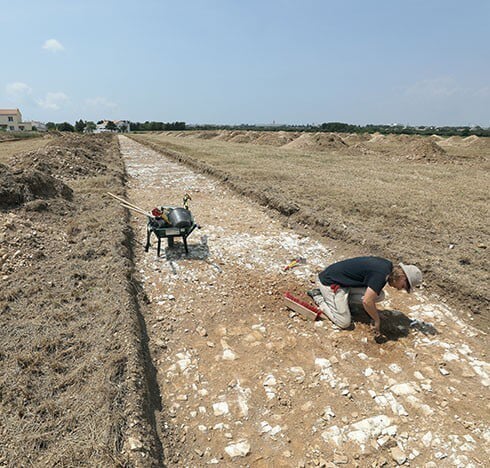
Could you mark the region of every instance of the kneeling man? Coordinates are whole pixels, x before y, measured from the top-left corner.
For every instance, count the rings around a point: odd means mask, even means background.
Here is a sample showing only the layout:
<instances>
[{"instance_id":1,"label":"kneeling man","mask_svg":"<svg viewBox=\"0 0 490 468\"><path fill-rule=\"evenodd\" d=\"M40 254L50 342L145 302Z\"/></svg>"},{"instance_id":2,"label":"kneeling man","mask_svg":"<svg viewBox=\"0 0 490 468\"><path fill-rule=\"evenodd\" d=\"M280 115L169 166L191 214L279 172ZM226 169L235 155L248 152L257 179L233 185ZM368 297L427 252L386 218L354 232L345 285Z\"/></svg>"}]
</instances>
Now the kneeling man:
<instances>
[{"instance_id":1,"label":"kneeling man","mask_svg":"<svg viewBox=\"0 0 490 468\"><path fill-rule=\"evenodd\" d=\"M362 304L364 309L373 320L376 332L380 332L380 317L375 303L382 301L384 297L383 287L387 284L399 290L405 289L409 293L422 282L422 272L415 266L401 263L394 267L392 262L386 259L378 257L357 257L332 264L320 273L318 277L318 288L307 292L318 306L332 322L341 328L348 328L351 323L350 305Z\"/></svg>"}]
</instances>

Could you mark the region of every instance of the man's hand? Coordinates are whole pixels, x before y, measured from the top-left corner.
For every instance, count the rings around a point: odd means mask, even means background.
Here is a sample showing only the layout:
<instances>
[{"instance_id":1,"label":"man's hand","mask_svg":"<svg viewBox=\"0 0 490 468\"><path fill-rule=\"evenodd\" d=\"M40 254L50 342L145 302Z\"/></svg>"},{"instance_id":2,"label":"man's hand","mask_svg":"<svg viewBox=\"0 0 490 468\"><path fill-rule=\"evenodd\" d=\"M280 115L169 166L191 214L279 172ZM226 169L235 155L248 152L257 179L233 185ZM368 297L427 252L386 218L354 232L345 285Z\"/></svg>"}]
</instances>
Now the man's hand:
<instances>
[{"instance_id":1,"label":"man's hand","mask_svg":"<svg viewBox=\"0 0 490 468\"><path fill-rule=\"evenodd\" d=\"M379 344L380 344L384 343L388 341L388 339L380 330L380 320L376 321L375 320L372 324L374 337L374 341Z\"/></svg>"},{"instance_id":2,"label":"man's hand","mask_svg":"<svg viewBox=\"0 0 490 468\"><path fill-rule=\"evenodd\" d=\"M376 333L374 339L374 341L378 344L382 344L387 342L388 340L388 339L384 334L380 333Z\"/></svg>"}]
</instances>

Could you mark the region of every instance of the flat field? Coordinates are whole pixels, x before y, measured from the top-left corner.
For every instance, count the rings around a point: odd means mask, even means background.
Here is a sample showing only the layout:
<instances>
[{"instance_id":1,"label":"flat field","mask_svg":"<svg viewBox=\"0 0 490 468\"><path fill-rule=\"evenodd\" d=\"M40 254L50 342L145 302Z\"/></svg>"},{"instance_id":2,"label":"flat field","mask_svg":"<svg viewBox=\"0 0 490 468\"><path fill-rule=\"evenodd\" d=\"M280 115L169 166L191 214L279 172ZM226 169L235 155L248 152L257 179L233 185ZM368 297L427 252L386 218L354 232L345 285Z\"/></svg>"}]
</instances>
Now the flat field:
<instances>
[{"instance_id":1,"label":"flat field","mask_svg":"<svg viewBox=\"0 0 490 468\"><path fill-rule=\"evenodd\" d=\"M260 132L225 132L166 132L132 136L135 140L148 144L164 153L226 180L237 190L288 216L289 223L306 224L329 237L359 244L362 253L383 255L393 260L416 264L424 271L426 287L475 314L475 323L488 330L487 320L489 272L488 255L489 237L488 218L488 201L490 140L476 137L458 138L403 136L272 133Z\"/></svg>"},{"instance_id":2,"label":"flat field","mask_svg":"<svg viewBox=\"0 0 490 468\"><path fill-rule=\"evenodd\" d=\"M2 141L0 137L0 163L6 163L12 155L19 152L23 152L32 151L44 147L52 140L48 137L44 138L32 138L20 140L15 140L11 141L7 140Z\"/></svg>"}]
</instances>

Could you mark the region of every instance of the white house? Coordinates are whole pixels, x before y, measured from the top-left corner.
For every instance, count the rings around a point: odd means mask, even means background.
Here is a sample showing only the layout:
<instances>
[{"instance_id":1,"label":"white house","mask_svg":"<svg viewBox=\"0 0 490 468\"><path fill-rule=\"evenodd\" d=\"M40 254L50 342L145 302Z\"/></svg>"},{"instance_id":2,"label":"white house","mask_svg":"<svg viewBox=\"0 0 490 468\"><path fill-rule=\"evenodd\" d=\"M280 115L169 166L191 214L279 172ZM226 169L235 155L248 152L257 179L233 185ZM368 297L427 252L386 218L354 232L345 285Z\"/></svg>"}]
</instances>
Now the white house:
<instances>
[{"instance_id":1,"label":"white house","mask_svg":"<svg viewBox=\"0 0 490 468\"><path fill-rule=\"evenodd\" d=\"M47 128L45 123L38 121L31 121L30 123L33 129L35 128L36 130L40 132L44 132L47 131Z\"/></svg>"},{"instance_id":2,"label":"white house","mask_svg":"<svg viewBox=\"0 0 490 468\"><path fill-rule=\"evenodd\" d=\"M100 124L97 124L96 128L93 133L103 133L107 132L114 133L118 132L123 133L129 132L130 128L130 122L128 121L122 120L118 120L112 121L115 125L118 128L114 130L107 129L107 124L111 121L107 120L103 120Z\"/></svg>"},{"instance_id":3,"label":"white house","mask_svg":"<svg viewBox=\"0 0 490 468\"><path fill-rule=\"evenodd\" d=\"M114 122L118 128L118 130L122 133L126 133L130 131L130 122L125 120L118 120Z\"/></svg>"}]
</instances>

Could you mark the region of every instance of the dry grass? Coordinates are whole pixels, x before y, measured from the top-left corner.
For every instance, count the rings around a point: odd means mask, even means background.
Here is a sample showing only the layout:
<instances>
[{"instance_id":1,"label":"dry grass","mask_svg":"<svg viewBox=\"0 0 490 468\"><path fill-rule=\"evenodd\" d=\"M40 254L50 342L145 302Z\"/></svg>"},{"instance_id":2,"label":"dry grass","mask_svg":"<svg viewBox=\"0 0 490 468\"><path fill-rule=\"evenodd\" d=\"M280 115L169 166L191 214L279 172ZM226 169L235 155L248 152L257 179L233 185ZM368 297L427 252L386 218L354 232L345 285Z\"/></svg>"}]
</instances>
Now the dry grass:
<instances>
[{"instance_id":1,"label":"dry grass","mask_svg":"<svg viewBox=\"0 0 490 468\"><path fill-rule=\"evenodd\" d=\"M345 150L316 151L309 149L291 149L199 139L150 134L134 136L136 140L149 143L166 152L225 178L240 191L291 216L289 220L309 224L326 235L361 244L366 253L384 255L395 260L418 264L426 274L427 283L432 289L458 299L461 305L484 309L488 304L488 288L489 270L487 250L490 240L488 225L488 178L490 143L484 139L459 145L454 140L440 148L431 140L423 140L419 137L376 137L363 143L370 151L358 152L353 145Z\"/></svg>"},{"instance_id":2,"label":"dry grass","mask_svg":"<svg viewBox=\"0 0 490 468\"><path fill-rule=\"evenodd\" d=\"M36 138L17 141L6 141L0 142L0 163L6 163L10 158L13 155L20 152L32 151L46 146L51 140L49 137L39 137L41 138Z\"/></svg>"},{"instance_id":3,"label":"dry grass","mask_svg":"<svg viewBox=\"0 0 490 468\"><path fill-rule=\"evenodd\" d=\"M47 166L64 167L61 163L69 158L86 169L81 177L76 178L70 166L55 173L69 182L74 194L73 201L51 198L47 201L49 207L41 212L27 210L27 205L0 211L0 259L7 258L0 268L3 279L0 291L0 465L17 466L133 466L136 454L128 450L127 441L129 436L137 437L145 445L147 465L155 464L158 450L145 414L147 397L141 333L136 302L129 279L132 269L129 237L124 210L114 205L105 194L106 190L122 193L124 169L115 138L67 137L59 140L45 152L35 153ZM93 156L106 169L100 174L100 167L90 163ZM75 148L86 150L75 156ZM19 164L27 163L20 157Z\"/></svg>"}]
</instances>

